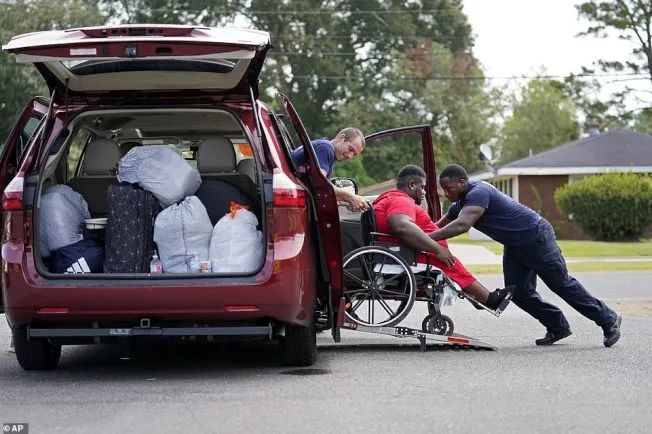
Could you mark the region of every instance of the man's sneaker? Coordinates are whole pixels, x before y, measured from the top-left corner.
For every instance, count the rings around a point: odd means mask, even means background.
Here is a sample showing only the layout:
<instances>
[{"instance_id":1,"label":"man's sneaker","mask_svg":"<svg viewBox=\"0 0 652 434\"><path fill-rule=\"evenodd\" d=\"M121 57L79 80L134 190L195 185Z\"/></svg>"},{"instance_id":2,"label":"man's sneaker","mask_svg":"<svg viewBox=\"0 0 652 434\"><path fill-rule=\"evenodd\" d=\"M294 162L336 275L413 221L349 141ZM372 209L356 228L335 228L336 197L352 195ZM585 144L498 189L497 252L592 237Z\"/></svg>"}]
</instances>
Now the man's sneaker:
<instances>
[{"instance_id":1,"label":"man's sneaker","mask_svg":"<svg viewBox=\"0 0 652 434\"><path fill-rule=\"evenodd\" d=\"M509 286L502 288L497 289L491 293L489 295L487 302L487 307L499 313L505 310L505 309L509 304L511 299L512 299L515 288L514 284Z\"/></svg>"},{"instance_id":2,"label":"man's sneaker","mask_svg":"<svg viewBox=\"0 0 652 434\"><path fill-rule=\"evenodd\" d=\"M545 336L535 341L536 345L542 346L546 346L551 345L556 342L571 335L573 331L569 330L564 330L556 332L547 331Z\"/></svg>"},{"instance_id":3,"label":"man's sneaker","mask_svg":"<svg viewBox=\"0 0 652 434\"><path fill-rule=\"evenodd\" d=\"M603 330L604 334L603 343L605 347L610 347L614 345L619 339L621 335L620 328L622 321L622 316L619 315L616 321L613 325L604 327Z\"/></svg>"}]
</instances>

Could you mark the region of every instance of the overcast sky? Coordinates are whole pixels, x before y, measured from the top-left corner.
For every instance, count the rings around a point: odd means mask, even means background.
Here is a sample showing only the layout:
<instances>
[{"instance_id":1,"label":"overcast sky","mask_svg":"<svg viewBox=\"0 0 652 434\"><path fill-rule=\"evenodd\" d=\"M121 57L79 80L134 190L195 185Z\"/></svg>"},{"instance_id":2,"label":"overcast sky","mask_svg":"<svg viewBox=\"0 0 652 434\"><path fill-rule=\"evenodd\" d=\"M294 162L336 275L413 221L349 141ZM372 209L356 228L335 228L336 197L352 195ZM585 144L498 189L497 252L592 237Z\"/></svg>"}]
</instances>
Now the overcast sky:
<instances>
[{"instance_id":1,"label":"overcast sky","mask_svg":"<svg viewBox=\"0 0 652 434\"><path fill-rule=\"evenodd\" d=\"M543 66L550 75L566 75L572 72L579 73L582 66L591 66L592 62L600 58L625 60L630 52L632 45L628 42L615 38L599 39L592 37L575 37L586 28L586 23L579 20L574 5L581 2L572 0L464 0L464 11L468 17L476 37L474 52L483 65L487 76L535 75ZM647 85L649 90L649 83L638 81L629 84ZM618 84L610 84L609 89L615 89ZM495 80L496 84L505 82Z\"/></svg>"}]
</instances>

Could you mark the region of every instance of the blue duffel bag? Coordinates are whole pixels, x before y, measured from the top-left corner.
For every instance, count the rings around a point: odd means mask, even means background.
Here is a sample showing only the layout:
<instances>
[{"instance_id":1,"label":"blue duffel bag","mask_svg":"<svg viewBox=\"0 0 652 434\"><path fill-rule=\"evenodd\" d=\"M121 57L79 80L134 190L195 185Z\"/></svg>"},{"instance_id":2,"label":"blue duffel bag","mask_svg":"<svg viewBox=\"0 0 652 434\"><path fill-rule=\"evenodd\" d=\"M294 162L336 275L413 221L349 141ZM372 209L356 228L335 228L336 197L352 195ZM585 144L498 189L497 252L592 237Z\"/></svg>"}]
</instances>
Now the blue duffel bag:
<instances>
[{"instance_id":1,"label":"blue duffel bag","mask_svg":"<svg viewBox=\"0 0 652 434\"><path fill-rule=\"evenodd\" d=\"M103 247L92 240L88 239L85 239L59 249L54 252L51 263L51 272L56 273L76 274L79 273L100 273L103 269L104 251Z\"/></svg>"}]
</instances>

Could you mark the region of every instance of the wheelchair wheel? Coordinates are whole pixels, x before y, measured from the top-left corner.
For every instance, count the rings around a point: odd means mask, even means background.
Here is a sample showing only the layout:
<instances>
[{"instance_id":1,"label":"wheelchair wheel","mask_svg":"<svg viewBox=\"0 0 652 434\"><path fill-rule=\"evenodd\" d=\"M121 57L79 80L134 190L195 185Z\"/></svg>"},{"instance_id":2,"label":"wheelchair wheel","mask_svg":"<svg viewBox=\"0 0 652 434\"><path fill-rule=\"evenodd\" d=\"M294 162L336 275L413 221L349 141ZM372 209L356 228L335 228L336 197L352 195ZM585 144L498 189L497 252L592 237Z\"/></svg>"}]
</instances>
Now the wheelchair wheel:
<instances>
[{"instance_id":1,"label":"wheelchair wheel","mask_svg":"<svg viewBox=\"0 0 652 434\"><path fill-rule=\"evenodd\" d=\"M409 265L397 254L386 248L374 246L367 246L355 250L346 255L343 262L344 286L344 296L351 305L345 312L347 319L358 324L368 326L392 326L401 322L409 313L415 301L417 289L414 275Z\"/></svg>"},{"instance_id":2,"label":"wheelchair wheel","mask_svg":"<svg viewBox=\"0 0 652 434\"><path fill-rule=\"evenodd\" d=\"M451 318L445 315L428 315L424 320L425 324L427 319L426 332L440 335L449 336L453 334L454 328L454 324Z\"/></svg>"}]
</instances>

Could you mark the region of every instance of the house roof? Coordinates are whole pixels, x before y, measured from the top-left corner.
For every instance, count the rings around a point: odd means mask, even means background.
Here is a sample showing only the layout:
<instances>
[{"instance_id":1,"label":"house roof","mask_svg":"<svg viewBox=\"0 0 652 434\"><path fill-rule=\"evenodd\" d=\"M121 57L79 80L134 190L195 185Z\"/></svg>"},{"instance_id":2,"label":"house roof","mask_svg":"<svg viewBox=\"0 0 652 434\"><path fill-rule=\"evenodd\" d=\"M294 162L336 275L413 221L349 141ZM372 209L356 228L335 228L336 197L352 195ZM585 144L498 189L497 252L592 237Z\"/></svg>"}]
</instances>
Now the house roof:
<instances>
[{"instance_id":1,"label":"house roof","mask_svg":"<svg viewBox=\"0 0 652 434\"><path fill-rule=\"evenodd\" d=\"M507 164L499 168L497 175L542 174L603 173L601 172L617 171L652 172L652 136L638 133L623 129L615 129L601 134L584 138L564 144L540 153Z\"/></svg>"}]
</instances>

